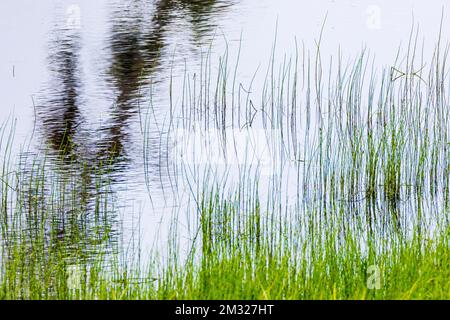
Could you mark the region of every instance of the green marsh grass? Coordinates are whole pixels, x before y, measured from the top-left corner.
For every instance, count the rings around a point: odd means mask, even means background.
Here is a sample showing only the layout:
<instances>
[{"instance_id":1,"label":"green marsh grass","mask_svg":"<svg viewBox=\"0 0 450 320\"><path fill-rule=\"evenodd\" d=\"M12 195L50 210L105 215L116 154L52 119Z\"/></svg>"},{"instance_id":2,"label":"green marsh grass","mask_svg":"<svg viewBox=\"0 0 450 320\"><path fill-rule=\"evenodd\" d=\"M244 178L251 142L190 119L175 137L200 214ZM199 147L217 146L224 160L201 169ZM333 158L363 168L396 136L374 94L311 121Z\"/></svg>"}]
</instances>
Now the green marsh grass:
<instances>
[{"instance_id":1,"label":"green marsh grass","mask_svg":"<svg viewBox=\"0 0 450 320\"><path fill-rule=\"evenodd\" d=\"M125 254L120 239L121 230L114 198L109 196L108 165L74 164L77 170L64 170L65 161L38 155L16 163L11 155L14 128L2 127L1 220L0 298L9 299L450 299L449 158L450 153L448 51L440 39L428 64L418 50L417 36L413 32L403 57L401 49L392 65L378 70L366 49L353 61L344 64L341 53L325 62L319 46L311 53L297 46L294 58L285 56L277 68L275 44L262 86L258 87L256 71L247 87L237 79L239 53L234 68L228 69L232 59L227 51L214 70L211 50L203 56L199 73L185 72L179 92L172 77L169 84L168 115L161 123L156 116L153 96L148 110L140 110L144 143L145 178L150 192L149 161L151 152L164 152L171 149L171 138L179 128L186 137L200 128L206 136L214 137L215 145L197 145L205 155L210 148L225 159L224 164L186 162L159 156L161 168L171 181L167 195L178 201L180 188L187 189L192 201L181 208L192 223L187 240L179 234L179 224L183 218L175 208L165 252L150 251L148 260ZM239 139L255 132L265 138L270 160L270 167L264 167L263 161L240 149ZM159 150L153 150L149 132L156 129L160 133ZM226 161L244 154L245 160L234 165Z\"/></svg>"}]
</instances>

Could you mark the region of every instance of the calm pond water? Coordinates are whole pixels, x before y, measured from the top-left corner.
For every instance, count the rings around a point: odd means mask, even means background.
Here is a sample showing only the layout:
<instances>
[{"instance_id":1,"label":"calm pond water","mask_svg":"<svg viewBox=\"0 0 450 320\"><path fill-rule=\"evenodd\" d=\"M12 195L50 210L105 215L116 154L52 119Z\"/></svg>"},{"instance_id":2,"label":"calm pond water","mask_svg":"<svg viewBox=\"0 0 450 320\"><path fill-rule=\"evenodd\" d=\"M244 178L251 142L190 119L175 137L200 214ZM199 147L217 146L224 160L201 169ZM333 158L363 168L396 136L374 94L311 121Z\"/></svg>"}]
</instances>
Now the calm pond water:
<instances>
[{"instance_id":1,"label":"calm pond water","mask_svg":"<svg viewBox=\"0 0 450 320\"><path fill-rule=\"evenodd\" d=\"M12 118L17 118L15 152L25 141L31 141L27 154L47 150L50 158L56 157L60 146L65 144L67 163L58 164L64 170L80 170L70 162L94 164L100 159L110 159L112 183L126 229L139 226L143 246L151 245L158 234L164 235L165 216L169 222L174 208L181 210L191 202L192 185L178 181L172 165L178 159L172 159L164 128L171 118L183 117L182 111L173 111L171 102L182 105L187 70L193 74L204 66L205 59L210 59L213 73L219 68L219 58L228 52L232 71L240 49L239 67L236 76L240 83L249 83L260 66L265 69L270 60L276 31L277 60L282 63L284 54L295 54L295 41L313 51L323 25L322 55L329 58L341 48L344 59L354 58L364 46L376 59L376 66L389 66L395 58L399 45L408 41L412 23L419 23L421 36L431 47L437 39L442 11L447 18L443 26L449 26L449 11L444 0L422 1L336 0L310 1L288 0L98 0L94 1L80 0L2 0L0 4L0 81L1 123ZM264 70L255 78L255 93L264 79ZM194 148L193 153L204 152ZM174 95L168 94L172 86Z\"/></svg>"}]
</instances>

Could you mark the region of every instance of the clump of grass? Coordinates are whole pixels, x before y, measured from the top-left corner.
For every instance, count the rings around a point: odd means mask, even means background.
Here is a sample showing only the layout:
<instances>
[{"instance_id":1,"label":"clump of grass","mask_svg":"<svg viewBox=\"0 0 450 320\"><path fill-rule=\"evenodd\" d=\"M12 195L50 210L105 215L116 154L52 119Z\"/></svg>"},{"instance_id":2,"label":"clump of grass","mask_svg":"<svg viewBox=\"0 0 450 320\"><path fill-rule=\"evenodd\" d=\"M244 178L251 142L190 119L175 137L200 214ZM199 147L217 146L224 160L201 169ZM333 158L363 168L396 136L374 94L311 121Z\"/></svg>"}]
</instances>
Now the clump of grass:
<instances>
[{"instance_id":1,"label":"clump of grass","mask_svg":"<svg viewBox=\"0 0 450 320\"><path fill-rule=\"evenodd\" d=\"M380 235L367 235L363 243L355 231L344 232L346 220L338 211L334 213L337 217L324 231L321 225L311 225L307 232L303 232L301 226L287 221L271 221L275 216L261 217L258 199L254 197L244 211L240 210L243 204L238 196L226 197L218 192L205 195L201 207L201 246L174 272L162 272L162 281L157 288L156 297L167 299L419 299L423 298L448 299L450 286L448 279L450 273L449 254L449 229L445 228L432 239L416 237L409 239L399 237L387 240Z\"/></svg>"},{"instance_id":2,"label":"clump of grass","mask_svg":"<svg viewBox=\"0 0 450 320\"><path fill-rule=\"evenodd\" d=\"M255 92L253 79L247 88L228 84L227 56L220 61L216 83L199 84L196 79L211 79L209 74L191 77L184 75L191 84L182 88L183 97L187 96L201 106L215 106L200 110L186 101L181 106L183 117L180 125L175 120L170 128L183 127L185 137L195 133L194 124L200 123L208 139L221 137L212 148L223 156L224 163L177 163L173 169L174 175L182 176L196 200L200 234L196 259L188 260L187 275L165 281L164 292L166 297L251 298L374 298L448 297L446 291L438 292L424 282L431 280L434 266L447 258L448 225L446 217L448 208L448 143L450 131L444 115L448 116L450 109L445 88L450 86L445 69L448 50L442 50L442 41L438 40L428 68L423 53L418 61L417 36L413 31L403 58L400 52L392 65L378 71L366 50L348 65L344 65L340 54L326 66L320 51L320 40L315 53L297 51L292 59L285 56L277 74L273 52L262 89ZM237 169L227 161L244 151L235 146L244 134L250 135L255 131L265 137L271 159L270 176L263 177L259 171L260 159L237 164ZM366 280L369 266L378 265L387 279L382 290L368 290ZM445 271L435 277L443 288L448 288ZM212 146L201 140L202 148L188 151L205 153ZM269 278L273 279L274 294L269 294ZM411 272L403 275L401 264L406 264ZM219 180L217 195L209 192ZM234 144L234 156L226 146ZM238 196L225 196L227 189ZM170 275L183 274L184 267ZM233 106L232 115L227 115L229 105ZM258 185L255 190L242 185ZM199 110L192 116L187 110ZM225 88L231 88L231 94L227 94Z\"/></svg>"},{"instance_id":3,"label":"clump of grass","mask_svg":"<svg viewBox=\"0 0 450 320\"><path fill-rule=\"evenodd\" d=\"M90 172L86 166L60 170L54 169L64 165L63 161L49 164L46 157L26 157L26 154L17 161L9 158L4 158L1 180L1 220L0 297L4 299L41 299L66 298L69 291L68 280L73 269L80 269L76 272L87 274L91 261L94 266L106 265L108 254L115 250L114 245L116 235L114 228L115 218L111 200L101 176L96 172ZM11 138L5 146L4 154L9 155ZM94 179L94 186L86 184L89 179Z\"/></svg>"}]
</instances>

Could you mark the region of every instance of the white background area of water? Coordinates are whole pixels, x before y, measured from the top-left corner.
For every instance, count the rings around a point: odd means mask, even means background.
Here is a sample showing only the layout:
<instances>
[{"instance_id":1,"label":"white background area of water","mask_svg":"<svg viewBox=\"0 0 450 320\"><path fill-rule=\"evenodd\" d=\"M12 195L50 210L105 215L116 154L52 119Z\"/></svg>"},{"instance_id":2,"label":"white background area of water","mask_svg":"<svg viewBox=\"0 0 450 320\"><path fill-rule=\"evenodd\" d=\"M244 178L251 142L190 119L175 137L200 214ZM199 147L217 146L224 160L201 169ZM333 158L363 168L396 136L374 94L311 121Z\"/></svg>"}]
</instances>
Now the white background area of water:
<instances>
[{"instance_id":1,"label":"white background area of water","mask_svg":"<svg viewBox=\"0 0 450 320\"><path fill-rule=\"evenodd\" d=\"M295 54L295 43L311 51L315 50L322 28L321 53L325 60L341 50L345 59L355 58L362 48L366 48L376 59L376 65L381 68L391 66L400 45L407 46L412 26L419 26L419 43L432 51L438 38L441 21L443 15L443 39L447 39L450 22L450 4L443 0L416 1L412 0L382 1L330 0L316 1L282 0L234 0L229 8L214 19L215 35L208 35L208 39L214 38L212 51L214 56L213 61L223 54L227 43L231 58L235 58L238 48L242 47L237 78L244 83L249 81L258 67L263 65L261 77L270 60L273 43L276 38L277 62L285 55ZM109 64L108 37L111 22L109 17L115 5L123 5L128 1L84 0L2 0L0 4L0 86L0 124L13 115L17 120L16 146L30 137L32 129L35 125L35 105L49 81L48 52L54 29L71 28L81 37L79 76L82 87L81 93L83 102L81 110L87 122L86 126L96 128L105 119L109 117L109 111L114 99L114 92L103 77ZM160 190L158 185L159 177L154 176L155 190L151 191L154 203L151 207L143 175L142 154L142 139L138 117L133 117L129 126L131 144L126 146L132 160L124 176L122 196L131 200L123 202L123 217L128 217L128 211L142 211L140 221L144 244L151 244L158 232L164 208L170 195L167 190ZM161 80L154 88L155 105L162 106L158 112L161 121L167 113L168 81L172 64L176 84L180 84L185 66L194 71L199 64L200 56L194 45L186 45L187 38L192 42L193 34L185 28L184 16L179 16L168 30L164 40L166 44L161 60L161 66L157 76ZM35 145L40 146L43 141L35 141ZM125 208L127 203L134 203L129 208ZM208 41L204 41L202 46L207 47Z\"/></svg>"}]
</instances>

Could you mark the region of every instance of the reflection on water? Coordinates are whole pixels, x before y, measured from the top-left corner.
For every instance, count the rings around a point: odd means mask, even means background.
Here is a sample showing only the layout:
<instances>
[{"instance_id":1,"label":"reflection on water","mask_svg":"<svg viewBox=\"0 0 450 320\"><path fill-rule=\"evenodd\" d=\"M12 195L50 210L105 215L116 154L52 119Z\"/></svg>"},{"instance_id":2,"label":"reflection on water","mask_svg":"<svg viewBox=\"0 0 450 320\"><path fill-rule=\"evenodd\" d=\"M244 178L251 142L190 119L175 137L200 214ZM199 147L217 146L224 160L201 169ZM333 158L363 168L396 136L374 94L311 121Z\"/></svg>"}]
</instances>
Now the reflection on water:
<instances>
[{"instance_id":1,"label":"reflection on water","mask_svg":"<svg viewBox=\"0 0 450 320\"><path fill-rule=\"evenodd\" d=\"M143 1L116 1L108 6L107 34L102 36L104 50L98 55L107 59L95 69L95 80L106 84L109 91L95 101L101 100L106 106L106 115L98 129L90 126L91 116L88 112L96 109L86 92L84 51L85 39L84 30L68 25L63 12L57 11L61 16L56 17L56 22L53 26L48 39L48 64L49 80L40 94L36 105L37 129L45 137L41 147L44 151L50 148L58 160L53 163L54 169L59 172L61 181L69 181L67 193L76 195L75 204L80 212L75 212L62 208L63 215L57 219L58 238L65 238L83 234L73 230L86 230L85 220L79 217L86 216L92 210L98 195L98 188L104 188L105 184L114 184L114 178L118 181L125 180L128 158L126 149L134 143L129 137L131 130L130 125L140 111L140 105L148 100L150 85L159 81L159 76L165 72L162 66L172 59L173 53L166 49L173 44L171 38L178 33L184 35L188 34L182 27L189 26L193 35L190 40L195 48L202 40L212 36L217 28L214 17L225 12L231 6L231 1L205 0L188 1L182 0L163 0L150 2ZM152 155L157 159L164 150L159 148ZM108 181L97 176L103 172L108 172ZM62 205L68 208L74 208L73 202ZM109 223L102 228L110 229Z\"/></svg>"},{"instance_id":2,"label":"reflection on water","mask_svg":"<svg viewBox=\"0 0 450 320\"><path fill-rule=\"evenodd\" d=\"M101 146L100 155L109 155L113 158L117 158L122 154L128 130L127 125L130 119L138 110L140 99L149 95L148 90L145 86L158 81L158 72L160 72L161 60L171 59L170 52L164 51L170 40L166 34L171 25L178 24L180 19L189 21L195 34L198 39L211 34L215 30L214 21L210 19L212 12L227 7L222 5L218 6L219 1L214 0L180 1L170 1L162 0L156 2L153 7L149 8L147 1L136 1L115 7L112 11L110 22L111 28L111 33L108 39L111 56L111 64L109 68L110 81L116 89L116 99L111 111L111 122L101 129L107 133L105 140L99 142Z\"/></svg>"},{"instance_id":3,"label":"reflection on water","mask_svg":"<svg viewBox=\"0 0 450 320\"><path fill-rule=\"evenodd\" d=\"M212 15L224 10L228 7L229 1L202 0L192 1L177 0L171 1L160 0L149 5L148 1L120 1L112 6L108 23L110 27L106 48L111 53L104 79L114 87L114 100L109 109L110 116L107 123L103 124L97 139L93 145L99 146L91 157L95 160L101 158L118 159L122 156L127 139L129 121L139 110L140 99L149 97L148 86L151 82L157 82L162 60L171 60L171 53L163 51L171 42L166 33L172 25L180 26L180 20L188 21L197 40L212 34L216 28ZM67 27L64 20L60 24L56 24L52 32L49 47L48 67L52 78L47 90L43 91L40 98L41 103L38 107L38 112L48 145L55 150L62 152L72 160L76 158L91 158L83 151L94 149L85 138L87 129L81 124L88 115L82 114L83 100L82 88L83 84L82 66L80 60L80 53L82 42L80 31ZM77 143L76 136L81 136ZM180 33L186 33L180 29Z\"/></svg>"},{"instance_id":4,"label":"reflection on water","mask_svg":"<svg viewBox=\"0 0 450 320\"><path fill-rule=\"evenodd\" d=\"M61 32L56 34L55 39L49 50L49 68L53 77L51 87L44 93L46 101L44 105L37 106L37 110L42 121L42 125L48 142L53 149L60 151L67 155L73 156L77 156L74 143L74 137L78 130L81 120L80 109L79 111L81 83L79 71L79 60L80 40L78 34L63 34L64 30L57 30Z\"/></svg>"}]
</instances>

